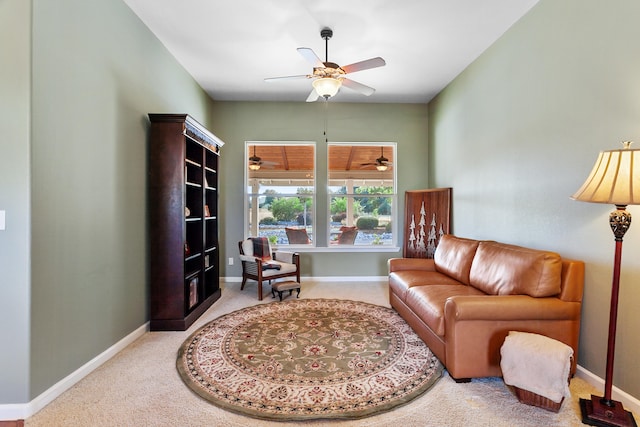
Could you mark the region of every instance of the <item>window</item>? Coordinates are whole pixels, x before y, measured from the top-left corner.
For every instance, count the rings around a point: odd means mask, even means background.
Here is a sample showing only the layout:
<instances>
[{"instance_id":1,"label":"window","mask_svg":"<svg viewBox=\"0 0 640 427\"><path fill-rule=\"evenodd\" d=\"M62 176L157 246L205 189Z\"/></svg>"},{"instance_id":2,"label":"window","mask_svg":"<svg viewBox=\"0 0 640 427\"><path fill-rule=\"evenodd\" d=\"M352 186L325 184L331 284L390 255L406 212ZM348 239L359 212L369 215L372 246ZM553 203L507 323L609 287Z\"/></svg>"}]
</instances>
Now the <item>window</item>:
<instances>
[{"instance_id":1,"label":"window","mask_svg":"<svg viewBox=\"0 0 640 427\"><path fill-rule=\"evenodd\" d=\"M330 246L354 245L359 247L368 246L397 246L394 232L396 195L394 160L396 156L394 143L368 143L364 144L344 143L328 143L328 192L329 220L328 229Z\"/></svg>"},{"instance_id":2,"label":"window","mask_svg":"<svg viewBox=\"0 0 640 427\"><path fill-rule=\"evenodd\" d=\"M246 212L245 223L247 228L245 232L247 236L255 236L268 237L273 245L314 245L314 204L316 192L315 179L315 145L311 142L247 142L245 159L247 159L246 176Z\"/></svg>"},{"instance_id":3,"label":"window","mask_svg":"<svg viewBox=\"0 0 640 427\"><path fill-rule=\"evenodd\" d=\"M397 201L395 171L396 143L353 143L333 142L327 144L327 170L318 174L316 168L316 146L314 142L277 142L249 141L245 144L246 173L245 214L245 236L268 237L273 245L304 247L335 250L369 250L397 247L397 240L395 234ZM322 212L315 211L317 193L328 200ZM320 182L320 193L316 181Z\"/></svg>"}]
</instances>

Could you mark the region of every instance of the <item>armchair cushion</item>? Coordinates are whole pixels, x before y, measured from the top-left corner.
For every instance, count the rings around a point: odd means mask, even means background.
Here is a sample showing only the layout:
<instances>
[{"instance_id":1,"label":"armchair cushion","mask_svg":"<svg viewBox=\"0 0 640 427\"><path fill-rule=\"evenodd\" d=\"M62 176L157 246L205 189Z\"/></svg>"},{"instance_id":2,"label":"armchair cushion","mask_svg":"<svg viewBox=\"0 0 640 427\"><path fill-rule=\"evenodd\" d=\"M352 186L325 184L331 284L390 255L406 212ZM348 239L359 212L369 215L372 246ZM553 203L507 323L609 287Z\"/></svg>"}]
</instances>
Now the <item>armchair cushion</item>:
<instances>
[{"instance_id":1,"label":"armchair cushion","mask_svg":"<svg viewBox=\"0 0 640 427\"><path fill-rule=\"evenodd\" d=\"M240 256L241 259L245 261L255 261L255 258L259 258L263 260L268 260L272 259L272 252L271 248L270 243L267 238L255 237L250 237L242 242L242 252L243 252ZM260 253L255 249L260 248ZM265 254L265 250L267 251Z\"/></svg>"},{"instance_id":2,"label":"armchair cushion","mask_svg":"<svg viewBox=\"0 0 640 427\"><path fill-rule=\"evenodd\" d=\"M269 261L269 263L273 265L277 265L281 268L277 269L273 268L263 269L262 273L262 277L266 279L270 277L275 275L279 276L284 275L291 273L295 273L297 269L295 264L279 262L280 261Z\"/></svg>"}]
</instances>

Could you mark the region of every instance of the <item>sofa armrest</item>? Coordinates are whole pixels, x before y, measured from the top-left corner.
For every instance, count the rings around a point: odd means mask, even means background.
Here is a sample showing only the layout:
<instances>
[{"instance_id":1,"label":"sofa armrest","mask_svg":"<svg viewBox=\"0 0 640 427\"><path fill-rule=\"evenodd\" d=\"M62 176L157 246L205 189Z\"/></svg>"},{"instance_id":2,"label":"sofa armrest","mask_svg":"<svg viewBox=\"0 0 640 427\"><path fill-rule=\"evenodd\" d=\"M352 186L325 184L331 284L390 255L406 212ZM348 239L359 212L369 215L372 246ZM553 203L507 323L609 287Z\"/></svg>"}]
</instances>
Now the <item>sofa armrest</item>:
<instances>
[{"instance_id":1,"label":"sofa armrest","mask_svg":"<svg viewBox=\"0 0 640 427\"><path fill-rule=\"evenodd\" d=\"M500 350L509 331L521 331L539 334L555 339L572 347L574 354L578 354L578 335L580 327L580 318L581 302L565 302L556 297L537 298L521 295L487 296L459 296L451 297L446 301L444 310L446 347L445 352L446 365L451 377L457 379L496 376L502 376L500 365L501 356ZM576 373L577 358L573 358L571 372Z\"/></svg>"},{"instance_id":2,"label":"sofa armrest","mask_svg":"<svg viewBox=\"0 0 640 427\"><path fill-rule=\"evenodd\" d=\"M433 259L415 258L392 258L388 260L388 273L399 271L415 270L416 271L435 271L435 264Z\"/></svg>"},{"instance_id":3,"label":"sofa armrest","mask_svg":"<svg viewBox=\"0 0 640 427\"><path fill-rule=\"evenodd\" d=\"M482 296L455 296L448 299L445 304L445 318L447 323L451 321L476 320L493 320L497 321L520 320L549 320L580 319L581 303L575 302L565 302L556 297L536 298L524 295L484 295Z\"/></svg>"}]
</instances>

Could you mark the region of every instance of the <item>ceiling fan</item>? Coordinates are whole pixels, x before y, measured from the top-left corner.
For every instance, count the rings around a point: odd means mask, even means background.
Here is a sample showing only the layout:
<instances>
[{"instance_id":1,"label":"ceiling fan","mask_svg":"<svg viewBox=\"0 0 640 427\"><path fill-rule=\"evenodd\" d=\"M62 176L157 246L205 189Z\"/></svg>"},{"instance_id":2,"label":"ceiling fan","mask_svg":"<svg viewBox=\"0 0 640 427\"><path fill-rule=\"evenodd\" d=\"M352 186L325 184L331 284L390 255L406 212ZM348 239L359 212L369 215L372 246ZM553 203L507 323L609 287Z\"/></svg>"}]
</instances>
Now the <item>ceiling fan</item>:
<instances>
[{"instance_id":1,"label":"ceiling fan","mask_svg":"<svg viewBox=\"0 0 640 427\"><path fill-rule=\"evenodd\" d=\"M308 61L313 64L313 70L312 74L299 75L269 78L264 81L271 81L287 79L300 79L302 78L313 79L313 89L306 101L311 102L315 101L321 96L326 100L335 95L342 85L348 88L364 95L369 96L375 92L375 89L366 85L359 83L346 77L347 74L368 69L377 68L387 64L381 57L377 57L344 66L341 66L328 60L328 40L333 36L333 31L328 28L323 28L320 33L321 37L325 40L325 62L321 61L320 59L312 49L304 47L298 48L297 51Z\"/></svg>"},{"instance_id":2,"label":"ceiling fan","mask_svg":"<svg viewBox=\"0 0 640 427\"><path fill-rule=\"evenodd\" d=\"M384 147L381 146L381 156L374 161L376 162L370 163L362 163L360 167L375 166L377 170L381 171L385 171L389 168L387 167L392 166L392 164L388 158L384 157Z\"/></svg>"},{"instance_id":3,"label":"ceiling fan","mask_svg":"<svg viewBox=\"0 0 640 427\"><path fill-rule=\"evenodd\" d=\"M256 145L254 145L253 148L253 155L249 157L249 169L256 171L260 169L263 166L268 167L266 168L272 167L278 163L268 161L264 161L259 157L256 154Z\"/></svg>"}]
</instances>

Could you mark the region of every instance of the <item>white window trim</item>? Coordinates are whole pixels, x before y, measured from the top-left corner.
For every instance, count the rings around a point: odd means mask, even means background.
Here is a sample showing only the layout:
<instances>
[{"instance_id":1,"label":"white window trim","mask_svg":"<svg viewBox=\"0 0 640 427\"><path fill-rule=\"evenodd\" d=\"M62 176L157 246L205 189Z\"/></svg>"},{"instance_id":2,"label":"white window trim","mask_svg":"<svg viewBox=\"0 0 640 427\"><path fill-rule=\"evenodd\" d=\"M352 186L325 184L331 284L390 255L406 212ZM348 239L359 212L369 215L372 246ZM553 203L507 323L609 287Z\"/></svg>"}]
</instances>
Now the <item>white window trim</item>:
<instances>
[{"instance_id":1,"label":"white window trim","mask_svg":"<svg viewBox=\"0 0 640 427\"><path fill-rule=\"evenodd\" d=\"M247 162L248 157L252 155L250 151L249 147L254 145L261 146L303 145L313 146L314 150L313 167L313 181L314 193L312 199L313 202L312 211L314 237L310 245L282 245L281 248L289 248L296 249L307 248L312 249L316 247L317 226L316 225L317 219L316 215L317 181L317 143L314 141L263 141L245 141L245 145L243 163L244 171L243 194L244 204L243 227L244 239L258 234L253 234L247 225L250 223L256 227L256 231L259 225L257 221L251 222L249 207L249 199L247 189L249 186L249 172ZM278 245L272 245L275 249Z\"/></svg>"},{"instance_id":2,"label":"white window trim","mask_svg":"<svg viewBox=\"0 0 640 427\"><path fill-rule=\"evenodd\" d=\"M328 157L328 145L356 145L392 147L394 164L392 169L393 177L393 192L392 196L394 209L391 216L393 241L391 245L330 245L330 226L331 217L329 209L327 210L326 223L319 224L317 215L318 175L317 167L318 145L317 141L283 141L251 140L245 142L245 146L243 162L244 171L243 194L244 215L243 220L244 238L250 237L246 233L250 232L248 225L250 223L249 200L247 189L249 185L247 158L251 155L249 147L255 145L312 145L315 153L313 161L314 174L313 179L314 193L312 198L313 202L312 212L313 218L313 229L314 237L311 245L280 245L279 248L286 250L290 249L299 252L311 253L315 252L322 253L340 252L363 253L398 253L401 249L398 245L398 209L399 211L397 188L397 143L384 141L370 142L358 142L328 141L326 153ZM322 232L323 228L327 246L317 246L317 235ZM327 157L324 184L328 190L329 184L329 160ZM329 208L332 195L327 192L327 208ZM273 245L274 249L278 249L278 245Z\"/></svg>"},{"instance_id":3,"label":"white window trim","mask_svg":"<svg viewBox=\"0 0 640 427\"><path fill-rule=\"evenodd\" d=\"M326 181L327 189L330 185L329 156L329 151L328 147L332 145L355 146L374 146L391 147L393 153L392 157L394 164L391 170L393 177L393 190L392 199L394 208L391 215L392 231L392 241L391 245L349 245L339 246L330 244L331 235L330 226L330 212L331 198L335 195L327 193L327 204L328 212L327 222L325 230L329 252L335 252L345 251L352 252L396 252L399 250L397 233L398 227L397 221L398 215L397 174L397 143L390 141L363 141L359 142L339 141L329 141L327 144L327 162Z\"/></svg>"}]
</instances>

